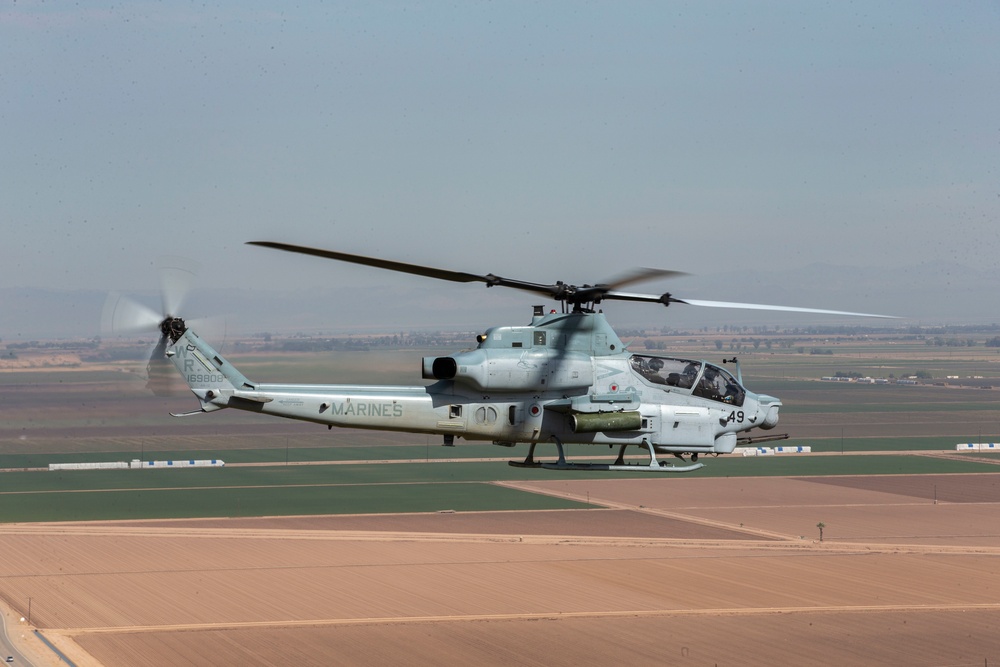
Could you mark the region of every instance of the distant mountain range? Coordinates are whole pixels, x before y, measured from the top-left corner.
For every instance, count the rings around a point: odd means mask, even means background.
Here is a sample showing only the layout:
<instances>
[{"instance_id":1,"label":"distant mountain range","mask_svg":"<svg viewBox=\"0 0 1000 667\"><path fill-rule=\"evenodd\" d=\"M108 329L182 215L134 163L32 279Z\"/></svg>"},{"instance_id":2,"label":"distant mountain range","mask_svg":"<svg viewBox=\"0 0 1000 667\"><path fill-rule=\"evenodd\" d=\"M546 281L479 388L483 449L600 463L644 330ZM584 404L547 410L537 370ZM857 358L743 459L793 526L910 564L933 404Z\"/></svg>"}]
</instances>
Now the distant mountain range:
<instances>
[{"instance_id":1,"label":"distant mountain range","mask_svg":"<svg viewBox=\"0 0 1000 667\"><path fill-rule=\"evenodd\" d=\"M368 287L303 289L299 291L271 291L264 289L205 289L191 295L185 308L188 319L213 315L224 316L230 332L241 334L262 333L442 330L480 331L491 325L528 323L532 304L544 302L538 297L515 290L489 289L479 284L451 284L410 278L394 283L390 280ZM1000 274L994 269L943 262L896 268L868 267L816 264L796 269L777 268L750 272L719 271L708 265L700 274L628 289L653 293L668 291L679 297L810 307L889 314L905 318L904 324L990 324L1000 322ZM0 288L0 341L22 342L30 339L87 338L102 335L100 319L106 293L93 290L60 290L29 288ZM610 302L603 305L616 326L694 329L732 324L748 326L770 325L845 324L845 320L810 316L672 306L667 313L651 305ZM158 309L158 294L132 295ZM884 321L853 320L858 323L876 323Z\"/></svg>"}]
</instances>

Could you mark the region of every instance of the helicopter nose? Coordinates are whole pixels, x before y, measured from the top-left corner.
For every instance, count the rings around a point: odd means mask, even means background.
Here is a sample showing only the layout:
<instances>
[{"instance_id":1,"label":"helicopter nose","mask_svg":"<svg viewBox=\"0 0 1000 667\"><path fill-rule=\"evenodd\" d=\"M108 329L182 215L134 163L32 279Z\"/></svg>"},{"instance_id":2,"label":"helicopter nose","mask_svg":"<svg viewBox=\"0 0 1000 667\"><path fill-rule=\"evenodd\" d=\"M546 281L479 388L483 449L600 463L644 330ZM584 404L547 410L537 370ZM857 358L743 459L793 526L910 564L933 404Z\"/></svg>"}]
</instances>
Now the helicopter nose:
<instances>
[{"instance_id":1,"label":"helicopter nose","mask_svg":"<svg viewBox=\"0 0 1000 667\"><path fill-rule=\"evenodd\" d=\"M758 401L759 405L758 416L760 419L759 428L766 430L774 428L778 423L778 415L779 409L782 404L780 399L766 395L758 395Z\"/></svg>"}]
</instances>

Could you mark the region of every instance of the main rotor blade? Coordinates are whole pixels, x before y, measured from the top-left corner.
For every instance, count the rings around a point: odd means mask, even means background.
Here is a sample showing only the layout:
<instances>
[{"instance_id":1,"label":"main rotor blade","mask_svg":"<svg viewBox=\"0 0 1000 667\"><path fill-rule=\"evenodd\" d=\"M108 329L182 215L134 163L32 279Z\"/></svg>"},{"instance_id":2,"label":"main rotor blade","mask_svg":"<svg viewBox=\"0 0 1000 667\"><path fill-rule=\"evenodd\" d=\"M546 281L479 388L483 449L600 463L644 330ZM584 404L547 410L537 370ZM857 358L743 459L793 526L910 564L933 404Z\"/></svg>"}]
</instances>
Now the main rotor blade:
<instances>
[{"instance_id":1,"label":"main rotor blade","mask_svg":"<svg viewBox=\"0 0 1000 667\"><path fill-rule=\"evenodd\" d=\"M807 313L891 319L899 319L898 316L809 308L774 305L756 304L689 299L675 297L668 293L659 296L648 294L619 292L611 291L604 295L605 299L660 303L668 306L672 303L677 303L705 307L758 310Z\"/></svg>"},{"instance_id":2,"label":"main rotor blade","mask_svg":"<svg viewBox=\"0 0 1000 667\"><path fill-rule=\"evenodd\" d=\"M899 316L820 309L797 307L742 303L713 301L689 299L671 298L671 301L696 306L719 308L727 308L761 310L808 313L837 315L891 319L899 319Z\"/></svg>"},{"instance_id":3,"label":"main rotor blade","mask_svg":"<svg viewBox=\"0 0 1000 667\"><path fill-rule=\"evenodd\" d=\"M492 277L452 271L406 263L315 248L282 243L261 241L252 241L247 244L342 261L400 272L456 282L481 282L490 283Z\"/></svg>"},{"instance_id":4,"label":"main rotor blade","mask_svg":"<svg viewBox=\"0 0 1000 667\"><path fill-rule=\"evenodd\" d=\"M502 286L545 294L557 299L564 298L567 286L561 284L547 285L503 278L492 274L480 275L430 267L315 248L275 242L252 241L247 244L342 261L395 271L415 275L462 283L481 282L489 286Z\"/></svg>"},{"instance_id":5,"label":"main rotor blade","mask_svg":"<svg viewBox=\"0 0 1000 667\"><path fill-rule=\"evenodd\" d=\"M893 316L809 308L685 299L676 298L668 293L657 295L615 291L618 287L655 278L669 278L688 275L682 272L658 269L640 268L602 284L578 286L562 283L548 285L504 278L493 274L479 275L442 269L291 244L263 241L252 241L247 244L342 261L400 272L456 282L482 282L489 286L502 286L544 294L557 300L575 304L595 303L604 300L619 300L660 303L666 305L678 303L707 307L747 309L899 319Z\"/></svg>"},{"instance_id":6,"label":"main rotor blade","mask_svg":"<svg viewBox=\"0 0 1000 667\"><path fill-rule=\"evenodd\" d=\"M603 300L616 300L657 303L668 305L679 300L672 297L670 293L666 293L662 295L655 295L651 294L610 291L603 295Z\"/></svg>"},{"instance_id":7,"label":"main rotor blade","mask_svg":"<svg viewBox=\"0 0 1000 667\"><path fill-rule=\"evenodd\" d=\"M599 286L610 291L632 284L660 278L671 278L687 276L686 272L641 267L632 270L613 279L605 283L601 283Z\"/></svg>"},{"instance_id":8,"label":"main rotor blade","mask_svg":"<svg viewBox=\"0 0 1000 667\"><path fill-rule=\"evenodd\" d=\"M615 279L610 283L580 288L562 283L544 284L500 277L493 274L480 275L437 268L316 248L276 242L252 241L246 244L342 261L400 272L456 282L481 282L490 287L501 286L544 294L555 299L574 302L598 299L609 289L639 281L687 275L681 272L656 269L638 269Z\"/></svg>"}]
</instances>

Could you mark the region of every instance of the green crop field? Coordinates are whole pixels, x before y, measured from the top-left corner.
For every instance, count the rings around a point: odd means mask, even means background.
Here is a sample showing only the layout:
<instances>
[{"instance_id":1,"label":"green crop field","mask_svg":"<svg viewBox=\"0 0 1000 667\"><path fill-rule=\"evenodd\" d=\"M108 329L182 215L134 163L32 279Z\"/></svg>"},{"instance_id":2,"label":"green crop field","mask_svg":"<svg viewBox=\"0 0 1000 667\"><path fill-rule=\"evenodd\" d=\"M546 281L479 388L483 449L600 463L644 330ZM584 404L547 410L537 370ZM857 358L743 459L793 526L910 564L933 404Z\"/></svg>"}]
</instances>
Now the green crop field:
<instances>
[{"instance_id":1,"label":"green crop field","mask_svg":"<svg viewBox=\"0 0 1000 667\"><path fill-rule=\"evenodd\" d=\"M500 457L517 458L517 450L482 444L464 443L455 447L411 445L387 445L373 446L353 445L279 448L270 447L167 450L145 449L140 456L140 451L133 449L101 451L74 451L70 453L34 453L0 454L0 469L17 469L46 467L54 463L83 463L129 461L134 459L155 460L222 459L228 464L292 464L304 462L373 461L392 461L399 460L432 461L446 459L496 458ZM212 444L213 438L205 438L203 444ZM526 450L520 452L522 459Z\"/></svg>"},{"instance_id":2,"label":"green crop field","mask_svg":"<svg viewBox=\"0 0 1000 667\"><path fill-rule=\"evenodd\" d=\"M0 522L230 516L579 508L581 504L501 487L491 482L524 479L656 478L671 484L670 474L529 471L486 459L521 459L528 447L509 449L459 440L456 447L442 447L438 437L325 428L228 410L178 420L167 413L190 410L198 404L187 391L171 398L148 395L132 362L117 365L33 370L15 369L0 374ZM791 436L784 444L807 445L826 456L723 457L702 459L707 465L689 476L716 477L1000 472L995 454L969 454L966 460L892 453L935 450L953 452L956 443L1000 441L1000 393L987 388L1000 383L994 350L982 346L945 348L917 342L847 337L832 339L801 337L790 347L739 351L748 388L782 398L780 432ZM443 353L434 348L326 353L233 353L228 356L249 376L259 381L420 385L420 357ZM185 459L225 459L226 469L56 472L24 470L47 467L49 463ZM920 371L930 372L935 382L911 386L823 382L819 378L841 372L873 376L904 375ZM715 359L733 353L715 348L714 339L683 336L666 341L676 356ZM608 448L568 447L569 456L608 456ZM552 460L555 448L543 444L537 456ZM986 377L948 385L947 376L970 378ZM740 337L722 337L726 346ZM633 461L644 457L635 449Z\"/></svg>"},{"instance_id":3,"label":"green crop field","mask_svg":"<svg viewBox=\"0 0 1000 667\"><path fill-rule=\"evenodd\" d=\"M493 485L464 482L445 483L349 484L321 484L206 487L178 487L106 490L0 493L0 518L5 522L116 520L167 518L237 517L333 514L366 514L412 512L555 509L569 509L586 507L581 503L528 493Z\"/></svg>"},{"instance_id":4,"label":"green crop field","mask_svg":"<svg viewBox=\"0 0 1000 667\"><path fill-rule=\"evenodd\" d=\"M0 494L0 521L7 522L339 514L584 508L584 504L497 486L489 482L522 479L657 478L669 485L669 475L653 473L606 473L514 468L499 462L374 463L370 464L226 467L203 469L3 472ZM997 472L996 465L971 459L963 461L917 456L846 456L721 457L709 460L709 465L688 475L696 477L786 476Z\"/></svg>"}]
</instances>

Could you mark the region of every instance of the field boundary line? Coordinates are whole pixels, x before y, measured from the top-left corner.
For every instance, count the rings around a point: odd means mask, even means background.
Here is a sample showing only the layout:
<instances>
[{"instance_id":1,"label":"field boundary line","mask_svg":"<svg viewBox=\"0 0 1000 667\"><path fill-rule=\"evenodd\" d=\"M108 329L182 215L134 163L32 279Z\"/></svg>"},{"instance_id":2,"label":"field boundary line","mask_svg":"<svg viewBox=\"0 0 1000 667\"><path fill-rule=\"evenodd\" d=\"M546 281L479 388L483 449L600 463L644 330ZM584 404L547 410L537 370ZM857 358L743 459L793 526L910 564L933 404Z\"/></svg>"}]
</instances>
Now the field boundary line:
<instances>
[{"instance_id":1,"label":"field boundary line","mask_svg":"<svg viewBox=\"0 0 1000 667\"><path fill-rule=\"evenodd\" d=\"M554 612L398 617L378 617L226 622L139 626L112 626L85 628L50 628L48 632L75 638L83 635L232 630L268 628L291 628L360 625L377 625L534 620L556 620L586 618L629 618L685 616L758 616L763 615L869 613L1000 611L1000 603L979 603L975 604L939 604L929 605L911 604L889 605L845 605L801 607L722 608Z\"/></svg>"}]
</instances>

